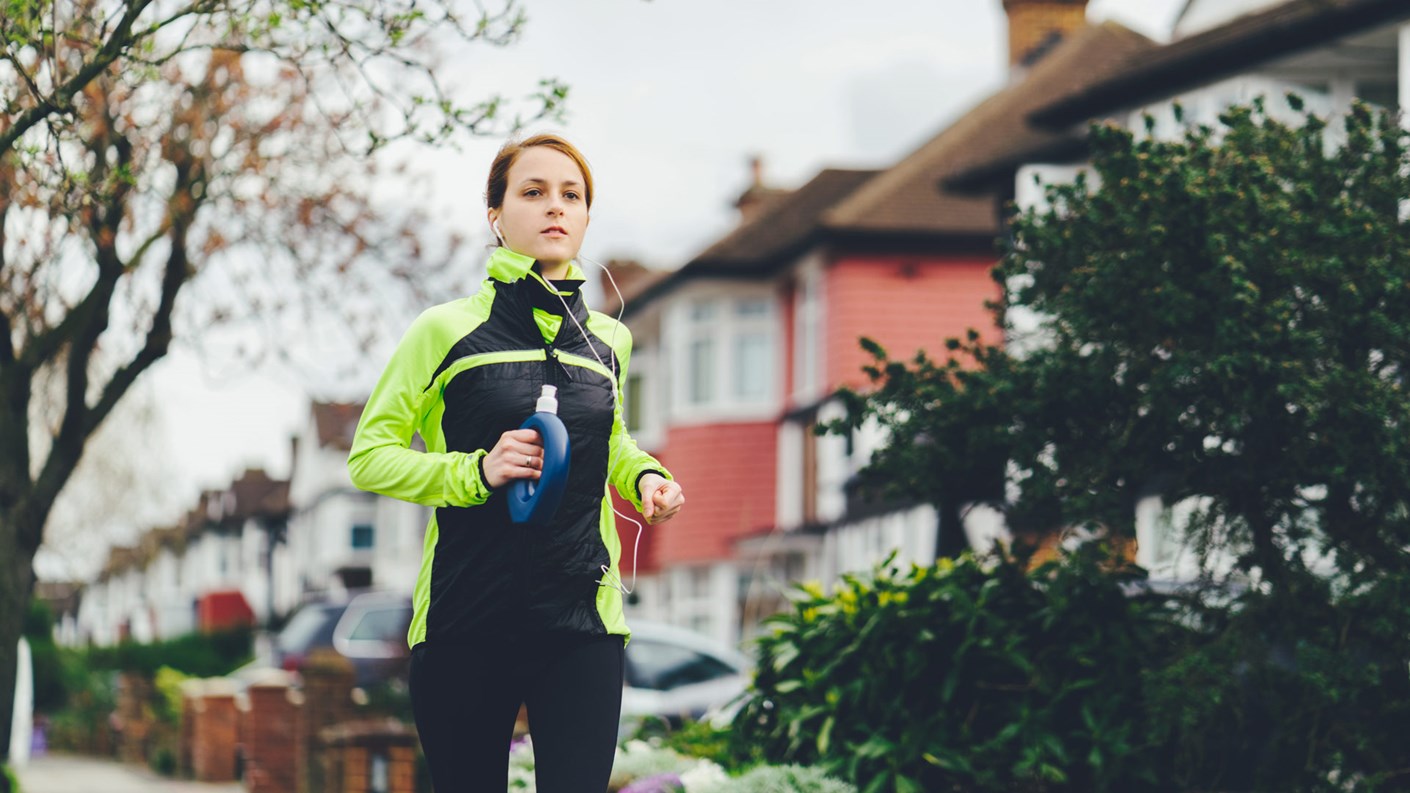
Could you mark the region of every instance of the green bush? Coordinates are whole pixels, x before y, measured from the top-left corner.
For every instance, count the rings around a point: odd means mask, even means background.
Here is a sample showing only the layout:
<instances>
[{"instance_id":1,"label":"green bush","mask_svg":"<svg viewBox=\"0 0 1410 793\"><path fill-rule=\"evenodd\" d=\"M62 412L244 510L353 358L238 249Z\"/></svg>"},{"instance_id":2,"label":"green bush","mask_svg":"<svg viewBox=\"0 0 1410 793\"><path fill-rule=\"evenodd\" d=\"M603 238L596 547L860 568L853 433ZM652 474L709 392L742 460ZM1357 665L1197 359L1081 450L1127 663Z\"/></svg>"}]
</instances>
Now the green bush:
<instances>
[{"instance_id":1,"label":"green bush","mask_svg":"<svg viewBox=\"0 0 1410 793\"><path fill-rule=\"evenodd\" d=\"M1383 575L1339 592L1334 582L1304 574L1289 580L1290 597L1276 598L1259 591L1248 592L1232 609L1215 614L1199 644L1174 652L1170 663L1148 675L1152 738L1171 758L1169 780L1180 789L1338 791L1410 790L1410 744L1404 737L1410 720L1410 576Z\"/></svg>"},{"instance_id":2,"label":"green bush","mask_svg":"<svg viewBox=\"0 0 1410 793\"><path fill-rule=\"evenodd\" d=\"M51 748L87 753L99 753L106 748L105 738L109 730L109 717L115 707L116 672L105 670L94 670L88 666L82 652L63 649L59 652L60 674L67 697L62 708L52 712L49 719L48 738Z\"/></svg>"},{"instance_id":3,"label":"green bush","mask_svg":"<svg viewBox=\"0 0 1410 793\"><path fill-rule=\"evenodd\" d=\"M1130 594L1122 587L1141 572L1114 568L1090 548L1025 573L1024 560L1003 556L985 562L970 556L903 571L888 562L866 576L846 576L831 595L815 584L800 587L791 611L770 619L776 631L758 641L760 660L753 688L733 727L728 748L736 764L758 761L811 764L870 791L1385 791L1410 789L1410 745L1403 737L1410 714L1410 573L1320 578L1306 571L1288 580L1297 591L1274 597L1256 586L1236 596Z\"/></svg>"},{"instance_id":4,"label":"green bush","mask_svg":"<svg viewBox=\"0 0 1410 793\"><path fill-rule=\"evenodd\" d=\"M648 720L635 737L639 740L646 740L656 736L664 747L689 757L706 759L716 763L733 774L745 770L751 758L737 758L732 750L729 729L718 729L706 721L687 720L676 729L655 726L659 723Z\"/></svg>"},{"instance_id":5,"label":"green bush","mask_svg":"<svg viewBox=\"0 0 1410 793\"><path fill-rule=\"evenodd\" d=\"M736 719L732 746L740 757L760 752L768 761L816 765L869 791L1000 790L1004 791L1149 789L1157 785L1156 771L1140 752L1146 741L1141 671L1154 663L1175 628L1160 603L1126 597L1119 584L1133 575L1109 573L1094 550L1026 572L1024 560L1001 555L988 564L968 555L902 571L889 560L868 576L845 576L830 596L815 584L800 587L791 612L770 618L777 631L759 640L759 664L753 693Z\"/></svg>"},{"instance_id":6,"label":"green bush","mask_svg":"<svg viewBox=\"0 0 1410 793\"><path fill-rule=\"evenodd\" d=\"M17 780L12 771L6 764L0 762L0 793L20 793L20 787Z\"/></svg>"},{"instance_id":7,"label":"green bush","mask_svg":"<svg viewBox=\"0 0 1410 793\"><path fill-rule=\"evenodd\" d=\"M253 659L253 633L247 628L211 634L192 634L152 643L124 642L112 647L95 647L86 651L87 662L91 668L142 673L152 678L161 667L168 667L192 677L222 677Z\"/></svg>"}]
</instances>

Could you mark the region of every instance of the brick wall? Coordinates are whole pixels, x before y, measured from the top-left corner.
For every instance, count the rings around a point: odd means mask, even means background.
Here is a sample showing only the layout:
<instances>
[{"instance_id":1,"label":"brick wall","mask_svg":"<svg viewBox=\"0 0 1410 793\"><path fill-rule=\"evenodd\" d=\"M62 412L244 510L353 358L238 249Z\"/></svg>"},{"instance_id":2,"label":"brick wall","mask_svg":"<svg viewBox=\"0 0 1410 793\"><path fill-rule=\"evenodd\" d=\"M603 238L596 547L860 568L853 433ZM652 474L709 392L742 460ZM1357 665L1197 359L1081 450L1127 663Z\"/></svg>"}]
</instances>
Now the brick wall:
<instances>
[{"instance_id":1,"label":"brick wall","mask_svg":"<svg viewBox=\"0 0 1410 793\"><path fill-rule=\"evenodd\" d=\"M225 681L204 681L185 689L185 695L191 699L190 706L182 709L192 717L189 731L191 767L195 779L205 782L228 782L236 780L236 751L239 735L239 716L233 688Z\"/></svg>"},{"instance_id":2,"label":"brick wall","mask_svg":"<svg viewBox=\"0 0 1410 793\"><path fill-rule=\"evenodd\" d=\"M944 338L961 337L972 326L990 343L999 343L1003 337L983 303L1001 298L1000 289L989 274L996 261L991 257L954 257L947 258L855 257L839 260L827 273L825 324L827 336L825 347L826 376L830 389L842 385L858 387L868 383L862 368L873 360L858 346L860 336L876 339L892 359L903 360L913 357L917 349L925 349L934 358L944 357Z\"/></svg>"},{"instance_id":3,"label":"brick wall","mask_svg":"<svg viewBox=\"0 0 1410 793\"><path fill-rule=\"evenodd\" d=\"M393 720L373 720L339 725L321 731L319 738L323 747L324 776L327 781L327 790L339 793L373 793L380 789L392 793L415 793L416 736L407 726Z\"/></svg>"},{"instance_id":4,"label":"brick wall","mask_svg":"<svg viewBox=\"0 0 1410 793\"><path fill-rule=\"evenodd\" d=\"M271 678L267 681L255 682L247 690L246 705L241 715L241 742L244 760L243 777L248 793L296 793L307 754L301 750L302 697L290 690L287 680L279 680Z\"/></svg>"},{"instance_id":5,"label":"brick wall","mask_svg":"<svg viewBox=\"0 0 1410 793\"><path fill-rule=\"evenodd\" d=\"M145 763L147 759L148 739L153 730L155 720L151 712L150 702L153 694L152 682L143 675L131 672L119 674L118 679L115 712L120 730L118 736L118 754L121 759L130 763Z\"/></svg>"},{"instance_id":6,"label":"brick wall","mask_svg":"<svg viewBox=\"0 0 1410 793\"><path fill-rule=\"evenodd\" d=\"M733 558L732 540L774 524L777 439L776 424L770 421L677 427L668 429L663 462L682 485L688 503L677 517L664 525L646 528L652 537L653 563L667 565ZM636 529L623 521L627 529Z\"/></svg>"},{"instance_id":7,"label":"brick wall","mask_svg":"<svg viewBox=\"0 0 1410 793\"><path fill-rule=\"evenodd\" d=\"M302 789L311 793L319 793L325 790L324 780L325 764L314 759L323 752L320 735L326 728L351 720L356 715L351 693L354 686L354 670L350 661L331 649L318 648L310 653L303 666L303 714L300 724L300 742L308 758L303 764L305 785Z\"/></svg>"}]
</instances>

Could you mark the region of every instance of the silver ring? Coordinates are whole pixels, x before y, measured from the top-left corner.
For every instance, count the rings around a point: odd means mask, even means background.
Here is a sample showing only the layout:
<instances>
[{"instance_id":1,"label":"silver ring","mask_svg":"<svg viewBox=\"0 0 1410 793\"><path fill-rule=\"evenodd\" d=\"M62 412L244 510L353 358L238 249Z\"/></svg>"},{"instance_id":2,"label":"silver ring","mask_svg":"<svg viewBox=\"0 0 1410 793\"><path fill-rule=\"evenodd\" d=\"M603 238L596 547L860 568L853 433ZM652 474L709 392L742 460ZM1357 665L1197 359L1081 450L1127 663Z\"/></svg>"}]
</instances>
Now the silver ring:
<instances>
[{"instance_id":1,"label":"silver ring","mask_svg":"<svg viewBox=\"0 0 1410 793\"><path fill-rule=\"evenodd\" d=\"M525 459L525 464L524 462L525 467L532 467L532 457L526 454Z\"/></svg>"}]
</instances>

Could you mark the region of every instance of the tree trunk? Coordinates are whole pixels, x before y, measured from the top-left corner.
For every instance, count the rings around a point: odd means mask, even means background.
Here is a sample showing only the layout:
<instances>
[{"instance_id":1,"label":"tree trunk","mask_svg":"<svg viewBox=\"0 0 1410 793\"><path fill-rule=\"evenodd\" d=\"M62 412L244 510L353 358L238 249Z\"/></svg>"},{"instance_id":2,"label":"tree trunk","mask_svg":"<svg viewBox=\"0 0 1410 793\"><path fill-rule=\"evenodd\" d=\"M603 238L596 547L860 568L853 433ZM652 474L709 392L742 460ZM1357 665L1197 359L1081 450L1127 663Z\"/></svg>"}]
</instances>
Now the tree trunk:
<instances>
[{"instance_id":1,"label":"tree trunk","mask_svg":"<svg viewBox=\"0 0 1410 793\"><path fill-rule=\"evenodd\" d=\"M0 516L0 762L7 758L10 743L17 671L18 645L31 598L33 582L32 557L16 540L20 532L12 516Z\"/></svg>"},{"instance_id":2,"label":"tree trunk","mask_svg":"<svg viewBox=\"0 0 1410 793\"><path fill-rule=\"evenodd\" d=\"M960 505L956 500L942 498L937 506L938 517L937 532L936 557L954 559L970 547L969 540L963 526Z\"/></svg>"}]
</instances>

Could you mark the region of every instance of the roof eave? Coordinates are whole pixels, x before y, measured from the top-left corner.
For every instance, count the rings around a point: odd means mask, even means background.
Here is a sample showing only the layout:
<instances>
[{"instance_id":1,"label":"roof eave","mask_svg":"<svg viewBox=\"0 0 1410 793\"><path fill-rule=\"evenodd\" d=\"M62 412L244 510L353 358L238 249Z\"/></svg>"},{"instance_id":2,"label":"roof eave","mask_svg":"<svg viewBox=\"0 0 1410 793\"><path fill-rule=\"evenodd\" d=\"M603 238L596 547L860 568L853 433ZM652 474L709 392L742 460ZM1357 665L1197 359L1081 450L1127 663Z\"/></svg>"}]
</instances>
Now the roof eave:
<instances>
[{"instance_id":1,"label":"roof eave","mask_svg":"<svg viewBox=\"0 0 1410 793\"><path fill-rule=\"evenodd\" d=\"M1328 8L1323 4L1307 4L1292 18L1284 5L1255 16L1270 19L1266 25L1251 25L1249 34L1205 49L1188 43L1226 31L1225 25L1168 46L1188 46L1188 53L1136 69L1029 113L1028 120L1034 127L1058 131L1098 115L1154 101L1209 82L1321 42L1351 34L1380 23L1410 16L1403 0L1354 0L1339 8ZM1251 24L1245 19L1233 24Z\"/></svg>"},{"instance_id":2,"label":"roof eave","mask_svg":"<svg viewBox=\"0 0 1410 793\"><path fill-rule=\"evenodd\" d=\"M990 192L998 185L1008 186L1018 169L1024 165L1036 162L1072 162L1080 159L1087 153L1087 141L1084 136L1072 135L1006 157L982 163L957 171L942 178L937 188L964 195L977 196Z\"/></svg>"}]
</instances>

